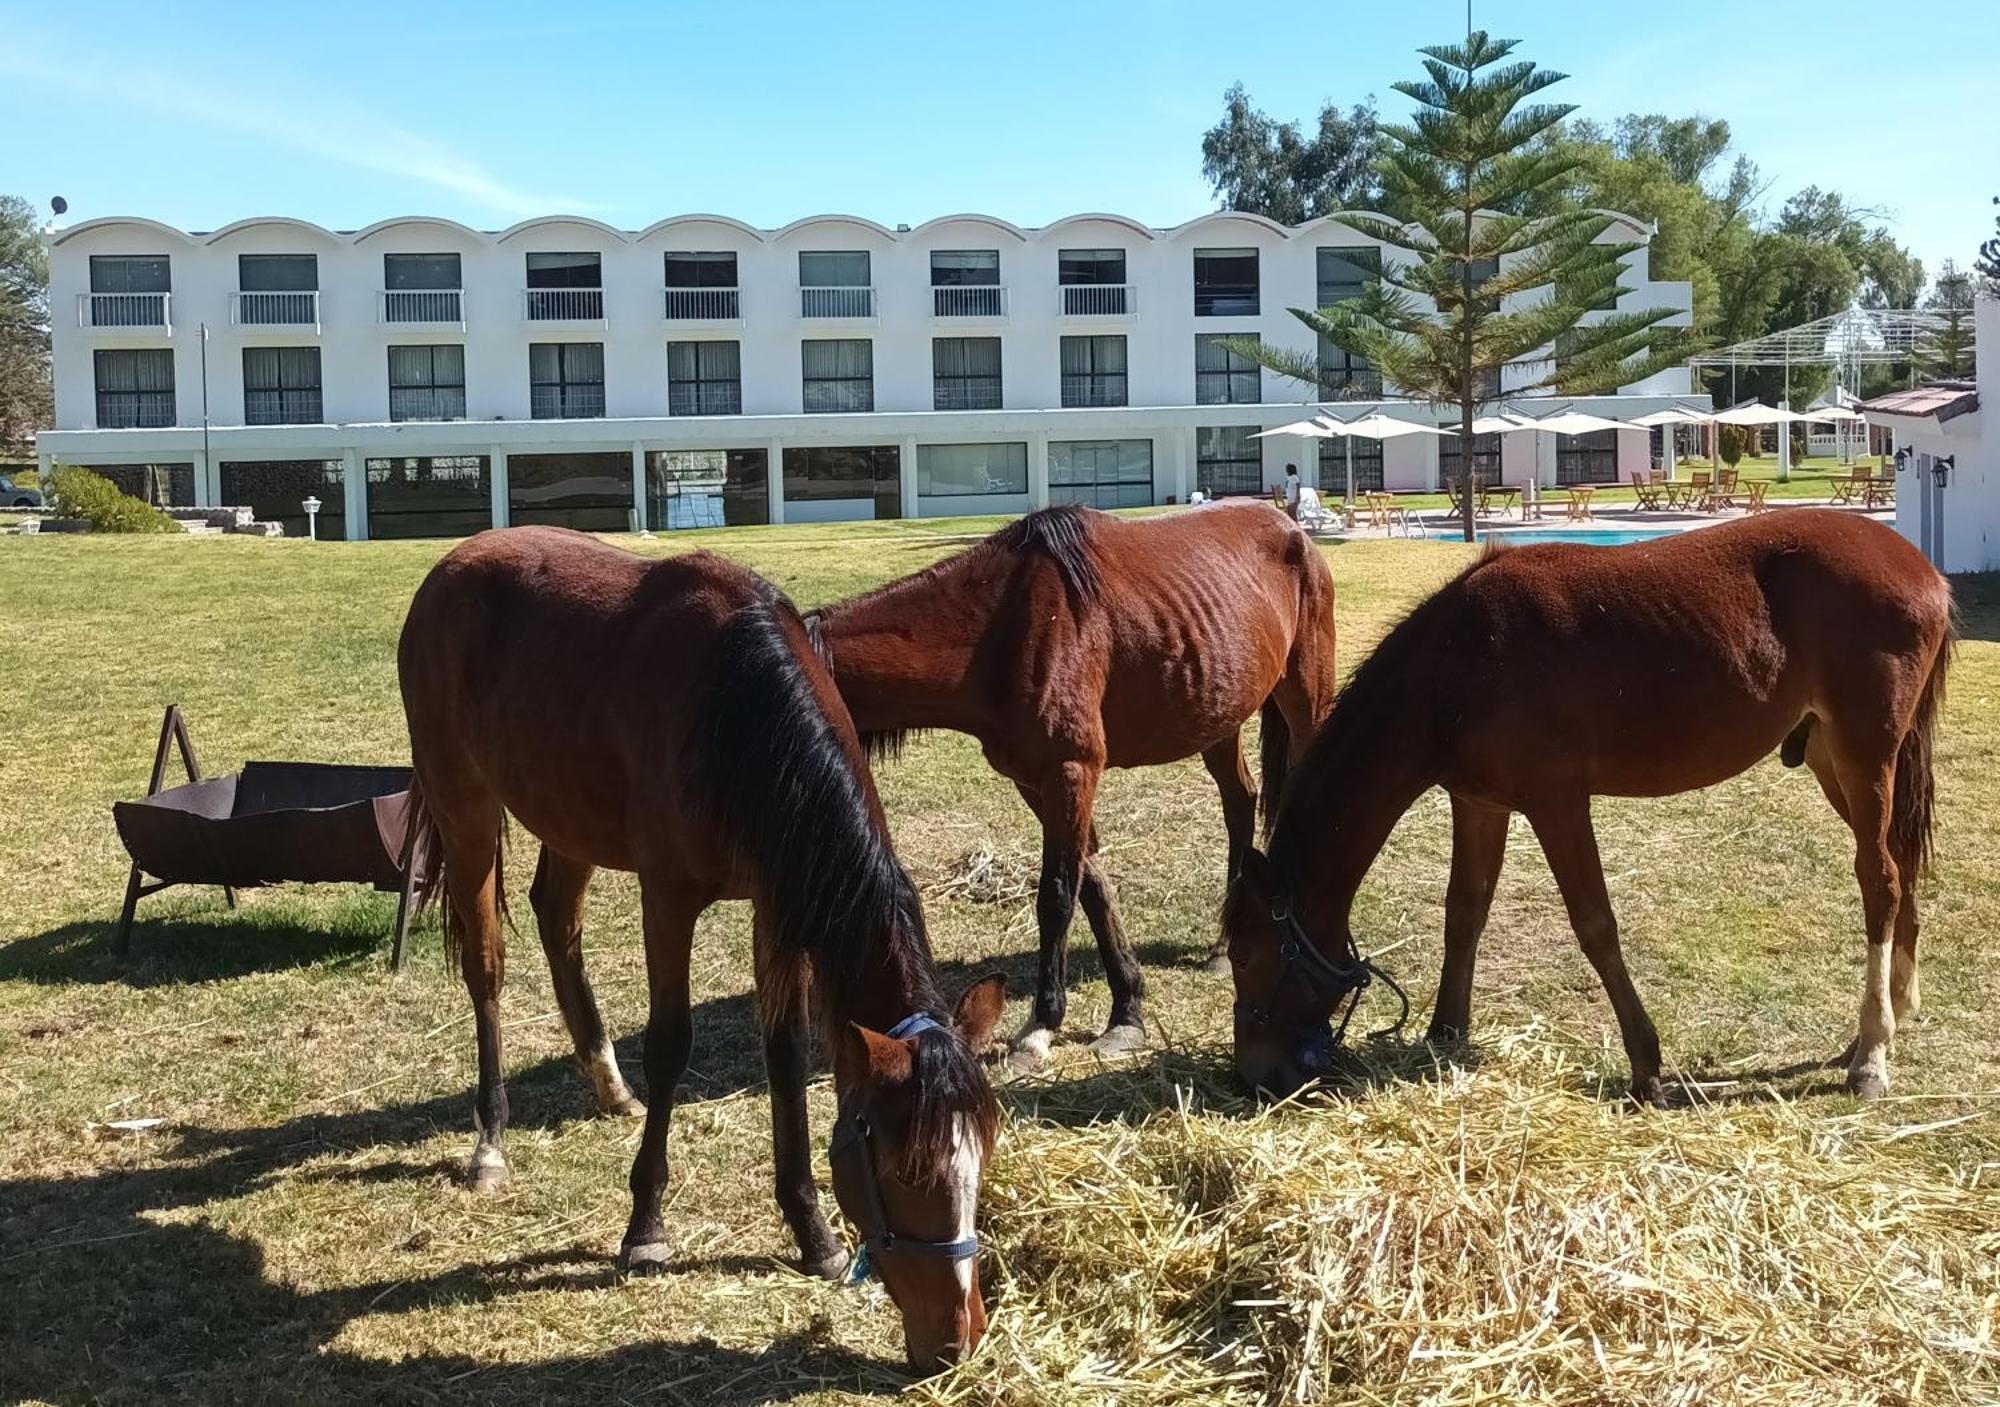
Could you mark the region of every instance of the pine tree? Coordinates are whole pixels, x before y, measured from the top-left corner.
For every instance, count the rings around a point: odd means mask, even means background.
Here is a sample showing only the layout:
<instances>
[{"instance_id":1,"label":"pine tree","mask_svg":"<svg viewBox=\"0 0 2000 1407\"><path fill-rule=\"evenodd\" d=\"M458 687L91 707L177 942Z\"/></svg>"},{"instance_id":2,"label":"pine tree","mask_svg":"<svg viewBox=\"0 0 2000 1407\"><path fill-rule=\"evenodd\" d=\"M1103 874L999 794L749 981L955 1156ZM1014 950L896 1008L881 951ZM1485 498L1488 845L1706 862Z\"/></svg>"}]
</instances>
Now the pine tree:
<instances>
[{"instance_id":1,"label":"pine tree","mask_svg":"<svg viewBox=\"0 0 2000 1407\"><path fill-rule=\"evenodd\" d=\"M1970 373L1973 368L1973 331L1971 320L1974 304L1974 282L1970 275L1960 270L1954 261L1946 259L1925 308L1940 315L1938 327L1929 347L1917 357L1919 369L1928 377L1949 378Z\"/></svg>"},{"instance_id":2,"label":"pine tree","mask_svg":"<svg viewBox=\"0 0 2000 1407\"><path fill-rule=\"evenodd\" d=\"M1510 393L1596 394L1643 378L1681 359L1658 326L1671 310L1605 314L1586 324L1585 316L1616 306L1622 259L1638 245L1599 241L1614 222L1599 212L1567 205L1560 199L1582 161L1573 146L1548 140L1574 107L1527 101L1565 76L1508 58L1518 43L1474 31L1462 43L1421 49L1429 79L1393 85L1418 105L1410 123L1383 125L1385 203L1399 221L1353 217L1357 225L1408 259L1388 262L1359 298L1325 310L1291 310L1313 333L1372 364L1403 396L1458 408L1468 467L1475 414L1480 402L1497 399L1502 368L1515 367ZM1245 342L1234 349L1281 374L1321 387L1316 356ZM1465 540L1475 538L1473 493L1462 496Z\"/></svg>"}]
</instances>

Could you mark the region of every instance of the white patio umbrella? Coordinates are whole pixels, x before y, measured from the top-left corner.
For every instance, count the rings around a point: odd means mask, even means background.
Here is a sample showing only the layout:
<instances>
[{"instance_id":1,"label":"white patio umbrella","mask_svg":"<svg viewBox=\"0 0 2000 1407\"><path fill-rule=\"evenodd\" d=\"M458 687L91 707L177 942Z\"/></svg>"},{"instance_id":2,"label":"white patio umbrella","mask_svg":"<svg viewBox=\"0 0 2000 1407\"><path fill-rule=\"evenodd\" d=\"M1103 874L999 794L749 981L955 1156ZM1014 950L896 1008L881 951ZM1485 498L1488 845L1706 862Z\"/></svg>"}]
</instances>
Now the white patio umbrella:
<instances>
[{"instance_id":1,"label":"white patio umbrella","mask_svg":"<svg viewBox=\"0 0 2000 1407\"><path fill-rule=\"evenodd\" d=\"M1537 418L1521 417L1519 428L1562 435L1575 435L1604 430L1621 430L1636 427L1632 424L1573 410L1566 410L1554 414Z\"/></svg>"},{"instance_id":2,"label":"white patio umbrella","mask_svg":"<svg viewBox=\"0 0 2000 1407\"><path fill-rule=\"evenodd\" d=\"M1747 426L1763 426L1795 423L1814 419L1812 415L1766 406L1759 402L1751 401L1718 413L1713 418L1716 424Z\"/></svg>"},{"instance_id":3,"label":"white patio umbrella","mask_svg":"<svg viewBox=\"0 0 2000 1407\"><path fill-rule=\"evenodd\" d=\"M1345 502L1350 513L1354 499L1353 486L1352 437L1381 442L1414 434L1442 435L1446 432L1433 425L1387 416L1378 410L1351 421L1341 421L1329 415L1320 418L1350 442L1346 446L1346 487Z\"/></svg>"},{"instance_id":4,"label":"white patio umbrella","mask_svg":"<svg viewBox=\"0 0 2000 1407\"><path fill-rule=\"evenodd\" d=\"M1673 480L1677 454L1674 435L1680 425L1712 425L1714 414L1672 405L1666 409L1641 416L1632 417L1627 423L1638 427L1662 429L1665 454L1665 467L1668 479Z\"/></svg>"}]
</instances>

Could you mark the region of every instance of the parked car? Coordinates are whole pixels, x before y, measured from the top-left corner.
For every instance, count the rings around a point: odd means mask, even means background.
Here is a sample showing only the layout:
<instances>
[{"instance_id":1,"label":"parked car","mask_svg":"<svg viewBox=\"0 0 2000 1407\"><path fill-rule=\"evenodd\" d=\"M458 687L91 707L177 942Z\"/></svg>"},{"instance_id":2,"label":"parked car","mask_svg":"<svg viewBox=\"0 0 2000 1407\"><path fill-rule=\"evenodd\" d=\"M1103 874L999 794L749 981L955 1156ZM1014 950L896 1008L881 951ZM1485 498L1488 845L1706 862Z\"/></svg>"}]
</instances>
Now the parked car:
<instances>
[{"instance_id":1,"label":"parked car","mask_svg":"<svg viewBox=\"0 0 2000 1407\"><path fill-rule=\"evenodd\" d=\"M16 485L10 477L0 474L0 508L16 509L40 508L45 506L43 495L36 489Z\"/></svg>"}]
</instances>

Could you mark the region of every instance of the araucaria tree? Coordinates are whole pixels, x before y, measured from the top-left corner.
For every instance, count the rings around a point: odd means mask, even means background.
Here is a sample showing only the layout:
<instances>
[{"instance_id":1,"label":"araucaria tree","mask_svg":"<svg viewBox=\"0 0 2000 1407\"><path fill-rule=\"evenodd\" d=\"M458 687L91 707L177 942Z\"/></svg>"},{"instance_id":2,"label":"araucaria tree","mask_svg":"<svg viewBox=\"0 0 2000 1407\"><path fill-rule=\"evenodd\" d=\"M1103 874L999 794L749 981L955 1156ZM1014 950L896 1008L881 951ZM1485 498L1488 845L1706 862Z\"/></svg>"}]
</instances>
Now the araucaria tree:
<instances>
[{"instance_id":1,"label":"araucaria tree","mask_svg":"<svg viewBox=\"0 0 2000 1407\"><path fill-rule=\"evenodd\" d=\"M1565 76L1508 58L1518 43L1473 31L1463 43L1422 49L1428 79L1393 85L1418 105L1409 123L1384 123L1383 201L1396 220L1352 216L1356 224L1404 257L1391 257L1359 296L1333 308L1291 311L1318 336L1373 365L1401 396L1458 407L1463 463L1470 474L1473 420L1481 402L1498 400L1502 370L1511 367L1509 393L1597 394L1643 378L1680 360L1659 324L1671 311L1614 312L1623 258L1639 245L1600 241L1613 225L1611 218L1561 199L1582 158L1549 137L1574 107L1529 101ZM1278 372L1319 387L1318 356L1244 343L1236 349ZM1461 493L1465 539L1474 540L1476 494Z\"/></svg>"}]
</instances>

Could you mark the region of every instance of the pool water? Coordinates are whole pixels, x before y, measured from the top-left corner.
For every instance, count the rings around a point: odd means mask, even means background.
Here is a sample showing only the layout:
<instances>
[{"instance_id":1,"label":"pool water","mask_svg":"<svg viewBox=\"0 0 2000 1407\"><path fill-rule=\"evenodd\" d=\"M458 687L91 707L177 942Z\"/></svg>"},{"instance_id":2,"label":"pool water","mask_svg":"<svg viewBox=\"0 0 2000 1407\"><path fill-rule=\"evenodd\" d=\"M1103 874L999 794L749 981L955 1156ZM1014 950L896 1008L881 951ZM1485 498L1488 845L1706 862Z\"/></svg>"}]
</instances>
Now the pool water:
<instances>
[{"instance_id":1,"label":"pool water","mask_svg":"<svg viewBox=\"0 0 2000 1407\"><path fill-rule=\"evenodd\" d=\"M1631 528L1590 528L1573 530L1537 529L1504 530L1479 534L1479 541L1518 545L1541 543L1570 543L1599 546L1617 546L1653 540L1676 535L1672 529ZM1435 541L1463 541L1460 531L1443 531L1432 534Z\"/></svg>"}]
</instances>

